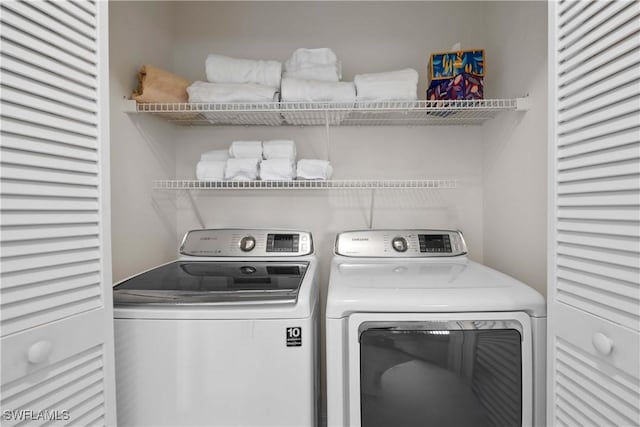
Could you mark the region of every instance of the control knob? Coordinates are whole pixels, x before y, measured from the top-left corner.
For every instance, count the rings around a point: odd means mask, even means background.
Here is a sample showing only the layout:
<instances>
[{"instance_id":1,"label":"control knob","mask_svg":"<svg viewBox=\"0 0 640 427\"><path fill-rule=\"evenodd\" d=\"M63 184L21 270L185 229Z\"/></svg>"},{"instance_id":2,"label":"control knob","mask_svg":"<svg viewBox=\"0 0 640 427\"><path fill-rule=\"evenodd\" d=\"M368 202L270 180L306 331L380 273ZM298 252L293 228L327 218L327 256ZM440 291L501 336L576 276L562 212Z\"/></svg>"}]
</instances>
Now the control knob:
<instances>
[{"instance_id":1,"label":"control knob","mask_svg":"<svg viewBox=\"0 0 640 427\"><path fill-rule=\"evenodd\" d=\"M248 252L254 249L256 242L255 238L252 236L244 236L240 241L240 249L244 252Z\"/></svg>"},{"instance_id":2,"label":"control knob","mask_svg":"<svg viewBox=\"0 0 640 427\"><path fill-rule=\"evenodd\" d=\"M392 246L395 251L400 252L406 252L408 248L408 244L406 239L403 237L396 237L392 239Z\"/></svg>"}]
</instances>

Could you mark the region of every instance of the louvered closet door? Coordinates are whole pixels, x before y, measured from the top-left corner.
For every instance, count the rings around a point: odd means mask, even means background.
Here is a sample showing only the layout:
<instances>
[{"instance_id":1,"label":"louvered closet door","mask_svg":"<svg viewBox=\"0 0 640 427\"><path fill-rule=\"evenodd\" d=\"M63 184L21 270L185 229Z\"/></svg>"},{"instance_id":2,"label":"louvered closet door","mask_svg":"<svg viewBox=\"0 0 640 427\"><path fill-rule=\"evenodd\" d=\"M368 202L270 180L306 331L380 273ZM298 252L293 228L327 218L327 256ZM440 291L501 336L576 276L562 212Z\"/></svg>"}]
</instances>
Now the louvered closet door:
<instances>
[{"instance_id":1,"label":"louvered closet door","mask_svg":"<svg viewBox=\"0 0 640 427\"><path fill-rule=\"evenodd\" d=\"M549 302L548 425L553 426L640 426L640 77L640 2L562 1L550 4L550 177Z\"/></svg>"},{"instance_id":2,"label":"louvered closet door","mask_svg":"<svg viewBox=\"0 0 640 427\"><path fill-rule=\"evenodd\" d=\"M53 420L74 425L115 424L109 215L108 158L108 84L107 3L90 1L4 1L0 3L1 37L1 192L0 315L1 337L1 391L2 425L12 425L35 419L38 425Z\"/></svg>"}]
</instances>

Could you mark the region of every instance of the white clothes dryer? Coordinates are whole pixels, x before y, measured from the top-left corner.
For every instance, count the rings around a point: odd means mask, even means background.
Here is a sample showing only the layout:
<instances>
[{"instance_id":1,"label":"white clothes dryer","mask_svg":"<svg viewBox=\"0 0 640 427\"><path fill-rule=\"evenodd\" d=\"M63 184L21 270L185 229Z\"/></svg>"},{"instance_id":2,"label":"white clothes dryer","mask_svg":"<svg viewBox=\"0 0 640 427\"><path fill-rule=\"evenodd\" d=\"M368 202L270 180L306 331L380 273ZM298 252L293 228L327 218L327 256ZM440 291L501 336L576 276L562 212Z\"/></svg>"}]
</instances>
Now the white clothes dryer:
<instances>
[{"instance_id":1,"label":"white clothes dryer","mask_svg":"<svg viewBox=\"0 0 640 427\"><path fill-rule=\"evenodd\" d=\"M468 259L466 245L461 232L440 230L365 230L340 233L337 237L330 275L326 310L327 406L328 426L399 426L472 427L545 425L545 362L546 308L544 299L537 291L510 277Z\"/></svg>"},{"instance_id":2,"label":"white clothes dryer","mask_svg":"<svg viewBox=\"0 0 640 427\"><path fill-rule=\"evenodd\" d=\"M303 231L270 230L209 229L189 231L183 240L179 259L122 281L114 287L117 403L119 425L228 426L317 426L318 390L318 299L317 266L311 234Z\"/></svg>"}]
</instances>

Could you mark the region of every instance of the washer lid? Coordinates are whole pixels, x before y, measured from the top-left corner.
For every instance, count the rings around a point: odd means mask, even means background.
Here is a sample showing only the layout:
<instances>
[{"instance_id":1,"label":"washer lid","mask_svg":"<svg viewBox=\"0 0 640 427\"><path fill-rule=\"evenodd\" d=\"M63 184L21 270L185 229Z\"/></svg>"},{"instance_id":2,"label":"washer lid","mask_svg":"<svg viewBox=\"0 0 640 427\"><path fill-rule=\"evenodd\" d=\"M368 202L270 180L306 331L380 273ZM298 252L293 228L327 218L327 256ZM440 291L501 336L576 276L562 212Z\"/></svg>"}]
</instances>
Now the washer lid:
<instances>
[{"instance_id":1,"label":"washer lid","mask_svg":"<svg viewBox=\"0 0 640 427\"><path fill-rule=\"evenodd\" d=\"M114 305L134 305L145 304L176 305L195 304L199 305L224 304L296 304L300 287L310 262L230 261L225 262L195 261L177 261L150 270L120 283L113 289Z\"/></svg>"}]
</instances>

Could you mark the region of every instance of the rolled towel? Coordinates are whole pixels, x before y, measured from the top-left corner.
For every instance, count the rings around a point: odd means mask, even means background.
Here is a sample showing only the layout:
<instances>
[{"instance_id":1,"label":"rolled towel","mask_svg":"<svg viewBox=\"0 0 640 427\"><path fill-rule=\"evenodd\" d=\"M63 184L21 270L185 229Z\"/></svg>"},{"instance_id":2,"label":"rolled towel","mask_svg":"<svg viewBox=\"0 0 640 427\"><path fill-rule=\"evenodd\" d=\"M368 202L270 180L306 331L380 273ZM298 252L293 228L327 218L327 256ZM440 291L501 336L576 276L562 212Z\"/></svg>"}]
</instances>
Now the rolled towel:
<instances>
[{"instance_id":1,"label":"rolled towel","mask_svg":"<svg viewBox=\"0 0 640 427\"><path fill-rule=\"evenodd\" d=\"M323 180L329 180L333 172L333 169L329 161L314 159L300 159L297 164L297 172L296 174L298 179L303 179L312 180L316 179Z\"/></svg>"},{"instance_id":2,"label":"rolled towel","mask_svg":"<svg viewBox=\"0 0 640 427\"><path fill-rule=\"evenodd\" d=\"M247 83L211 83L196 81L187 88L190 103L214 103L247 102L277 102L280 94L276 88L257 84Z\"/></svg>"},{"instance_id":3,"label":"rolled towel","mask_svg":"<svg viewBox=\"0 0 640 427\"><path fill-rule=\"evenodd\" d=\"M283 101L298 102L312 102L316 101L335 102L353 102L356 98L356 90L353 82L333 82L310 80L305 80L290 78L287 77L282 80L281 92Z\"/></svg>"},{"instance_id":4,"label":"rolled towel","mask_svg":"<svg viewBox=\"0 0 640 427\"><path fill-rule=\"evenodd\" d=\"M262 142L260 141L233 141L229 149L229 153L230 157L237 158L256 158L261 159L263 155Z\"/></svg>"},{"instance_id":5,"label":"rolled towel","mask_svg":"<svg viewBox=\"0 0 640 427\"><path fill-rule=\"evenodd\" d=\"M229 150L213 150L201 154L200 160L203 161L226 161L229 157Z\"/></svg>"},{"instance_id":6,"label":"rolled towel","mask_svg":"<svg viewBox=\"0 0 640 427\"><path fill-rule=\"evenodd\" d=\"M418 74L416 70L408 68L401 70L388 72L356 75L354 79L357 93L357 99L366 101L375 100L417 100L417 94Z\"/></svg>"},{"instance_id":7,"label":"rolled towel","mask_svg":"<svg viewBox=\"0 0 640 427\"><path fill-rule=\"evenodd\" d=\"M253 180L257 179L258 175L258 166L261 160L260 158L231 158L226 161L225 179L244 181Z\"/></svg>"},{"instance_id":8,"label":"rolled towel","mask_svg":"<svg viewBox=\"0 0 640 427\"><path fill-rule=\"evenodd\" d=\"M400 82L404 81L418 83L418 72L411 68L407 68L400 70L377 73L360 74L355 76L354 81L357 85L365 83L394 82Z\"/></svg>"},{"instance_id":9,"label":"rolled towel","mask_svg":"<svg viewBox=\"0 0 640 427\"><path fill-rule=\"evenodd\" d=\"M138 73L138 85L132 94L132 99L142 103L183 103L188 101L187 88L191 82L183 78L162 69L147 64L141 67Z\"/></svg>"},{"instance_id":10,"label":"rolled towel","mask_svg":"<svg viewBox=\"0 0 640 427\"><path fill-rule=\"evenodd\" d=\"M276 158L274 159L269 159L261 161L259 174L261 180L275 180L279 181L288 180L293 180L296 175L293 159L285 158Z\"/></svg>"},{"instance_id":11,"label":"rolled towel","mask_svg":"<svg viewBox=\"0 0 640 427\"><path fill-rule=\"evenodd\" d=\"M282 65L279 61L263 60L239 59L221 55L213 54L209 54L206 60L206 76L208 81L214 83L251 83L258 84L275 88L279 88L282 72Z\"/></svg>"},{"instance_id":12,"label":"rolled towel","mask_svg":"<svg viewBox=\"0 0 640 427\"><path fill-rule=\"evenodd\" d=\"M291 140L272 140L268 141L263 141L263 157L266 159L286 159L295 160L296 154L296 149L295 142Z\"/></svg>"},{"instance_id":13,"label":"rolled towel","mask_svg":"<svg viewBox=\"0 0 640 427\"><path fill-rule=\"evenodd\" d=\"M198 180L211 181L216 181L221 180L225 177L225 173L226 161L214 160L202 160L197 163L196 169L196 176Z\"/></svg>"}]
</instances>

